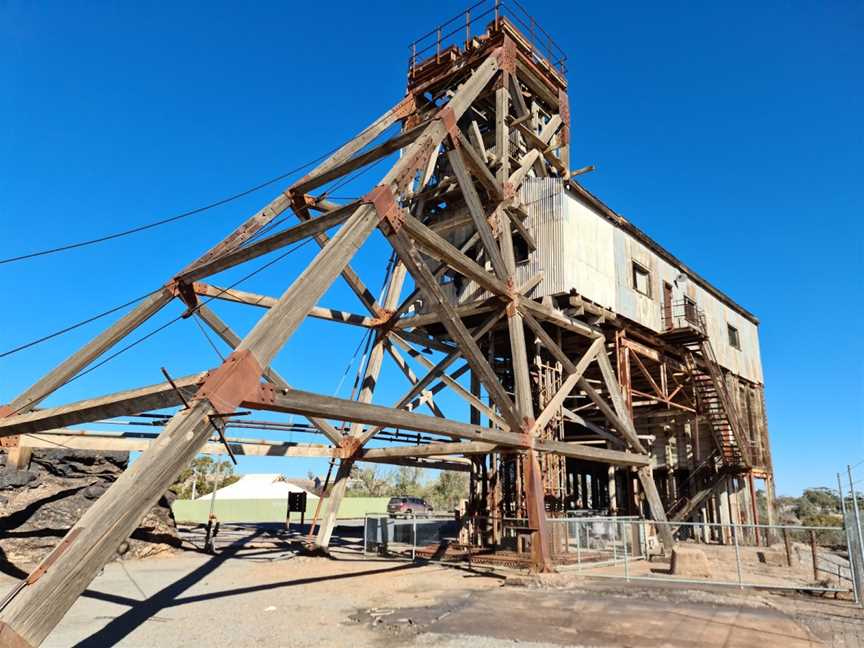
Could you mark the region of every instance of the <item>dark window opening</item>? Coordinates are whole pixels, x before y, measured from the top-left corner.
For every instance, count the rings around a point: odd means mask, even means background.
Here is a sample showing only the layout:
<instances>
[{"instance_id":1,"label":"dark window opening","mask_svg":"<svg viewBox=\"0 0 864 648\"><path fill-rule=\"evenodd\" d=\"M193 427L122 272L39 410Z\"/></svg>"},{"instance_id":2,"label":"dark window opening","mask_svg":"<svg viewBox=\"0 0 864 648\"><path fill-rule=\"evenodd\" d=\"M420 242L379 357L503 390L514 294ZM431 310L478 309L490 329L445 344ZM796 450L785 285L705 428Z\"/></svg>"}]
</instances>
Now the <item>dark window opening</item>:
<instances>
[{"instance_id":1,"label":"dark window opening","mask_svg":"<svg viewBox=\"0 0 864 648\"><path fill-rule=\"evenodd\" d=\"M729 345L734 348L739 350L741 349L740 342L740 338L738 329L728 324L727 326Z\"/></svg>"},{"instance_id":2,"label":"dark window opening","mask_svg":"<svg viewBox=\"0 0 864 648\"><path fill-rule=\"evenodd\" d=\"M650 298L651 296L651 279L649 270L638 263L634 261L632 265L633 277L633 288L638 292Z\"/></svg>"}]
</instances>

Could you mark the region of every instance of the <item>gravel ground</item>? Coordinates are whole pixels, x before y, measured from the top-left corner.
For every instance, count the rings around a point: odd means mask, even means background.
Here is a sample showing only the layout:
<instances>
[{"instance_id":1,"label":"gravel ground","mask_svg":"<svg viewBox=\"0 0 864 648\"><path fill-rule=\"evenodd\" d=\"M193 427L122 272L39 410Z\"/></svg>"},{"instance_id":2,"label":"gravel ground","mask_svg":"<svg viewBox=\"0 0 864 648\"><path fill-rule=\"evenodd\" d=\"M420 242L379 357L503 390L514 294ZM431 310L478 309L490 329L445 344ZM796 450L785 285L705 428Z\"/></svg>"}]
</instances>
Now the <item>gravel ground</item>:
<instances>
[{"instance_id":1,"label":"gravel ground","mask_svg":"<svg viewBox=\"0 0 864 648\"><path fill-rule=\"evenodd\" d=\"M352 534L334 552L334 559L301 556L271 533L253 534L235 545L222 547L216 557L188 551L173 556L110 563L44 644L51 647L88 646L160 647L213 645L250 646L397 648L416 646L435 648L480 648L574 646L672 646L733 648L737 646L834 646L838 648L864 648L864 628L861 611L842 601L732 589L695 589L665 584L640 585L608 580L588 580L567 576L553 580L554 587L514 578L508 583L500 575L447 566L363 557ZM16 582L6 575L0 576L0 593Z\"/></svg>"}]
</instances>

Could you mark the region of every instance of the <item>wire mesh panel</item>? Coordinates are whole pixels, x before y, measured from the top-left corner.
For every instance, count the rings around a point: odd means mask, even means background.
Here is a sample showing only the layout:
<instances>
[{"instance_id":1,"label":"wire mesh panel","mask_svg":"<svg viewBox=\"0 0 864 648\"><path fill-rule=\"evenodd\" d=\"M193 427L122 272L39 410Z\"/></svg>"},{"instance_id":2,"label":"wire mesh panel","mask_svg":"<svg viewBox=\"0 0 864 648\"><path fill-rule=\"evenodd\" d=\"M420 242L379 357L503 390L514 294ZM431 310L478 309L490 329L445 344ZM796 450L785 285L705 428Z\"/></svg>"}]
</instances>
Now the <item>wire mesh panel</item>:
<instances>
[{"instance_id":1,"label":"wire mesh panel","mask_svg":"<svg viewBox=\"0 0 864 648\"><path fill-rule=\"evenodd\" d=\"M573 567L592 576L612 578L668 580L679 582L818 591L854 594L853 589L859 581L857 569L861 554L843 527L759 525L739 525L712 523L657 522L645 520L612 518L550 519L559 565ZM668 526L676 543L673 549L662 553L656 538L661 524ZM563 533L566 543L559 542Z\"/></svg>"},{"instance_id":2,"label":"wire mesh panel","mask_svg":"<svg viewBox=\"0 0 864 648\"><path fill-rule=\"evenodd\" d=\"M458 533L458 525L452 517L443 518L427 517L393 517L381 515L366 515L364 522L364 554L397 555L416 557L416 549L438 545L447 541L455 540Z\"/></svg>"}]
</instances>

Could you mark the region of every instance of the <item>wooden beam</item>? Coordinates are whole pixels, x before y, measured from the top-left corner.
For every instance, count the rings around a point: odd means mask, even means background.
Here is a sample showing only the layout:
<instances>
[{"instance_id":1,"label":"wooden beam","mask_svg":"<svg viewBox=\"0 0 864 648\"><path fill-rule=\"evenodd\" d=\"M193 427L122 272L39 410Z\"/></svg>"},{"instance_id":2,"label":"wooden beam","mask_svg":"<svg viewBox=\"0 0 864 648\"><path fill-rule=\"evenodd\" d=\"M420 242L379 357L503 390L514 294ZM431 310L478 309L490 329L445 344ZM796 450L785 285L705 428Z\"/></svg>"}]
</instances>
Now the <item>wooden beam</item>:
<instances>
[{"instance_id":1,"label":"wooden beam","mask_svg":"<svg viewBox=\"0 0 864 648\"><path fill-rule=\"evenodd\" d=\"M257 396L242 403L245 407L343 420L384 427L391 427L443 435L457 439L466 439L491 443L525 450L532 446L541 452L548 452L565 456L621 465L644 466L650 464L650 459L643 455L609 450L560 441L529 439L525 435L499 431L485 427L390 408L383 406L326 396L298 390L280 390L268 385L261 385Z\"/></svg>"},{"instance_id":2,"label":"wooden beam","mask_svg":"<svg viewBox=\"0 0 864 648\"><path fill-rule=\"evenodd\" d=\"M554 324L569 331L591 338L596 338L603 335L600 331L581 321L568 317L558 310L545 306L527 298L522 297L519 301L519 305L523 312L527 309L533 315L543 320Z\"/></svg>"},{"instance_id":3,"label":"wooden beam","mask_svg":"<svg viewBox=\"0 0 864 648\"><path fill-rule=\"evenodd\" d=\"M434 443L423 445L387 447L383 448L366 449L361 452L361 458L365 459L376 458L405 457L418 457L477 454L487 454L496 450L498 446L494 443L478 442L456 442L452 443Z\"/></svg>"},{"instance_id":4,"label":"wooden beam","mask_svg":"<svg viewBox=\"0 0 864 648\"><path fill-rule=\"evenodd\" d=\"M135 434L113 434L94 431L68 430L61 429L22 435L20 443L22 447L44 449L75 449L106 452L144 452L157 440L157 435ZM241 456L301 457L327 457L338 456L342 449L318 444L301 444L289 442L275 442L263 440L236 439L229 437L225 438L234 455ZM204 454L223 455L227 454L224 444L217 440L212 440L204 444L200 452Z\"/></svg>"},{"instance_id":5,"label":"wooden beam","mask_svg":"<svg viewBox=\"0 0 864 648\"><path fill-rule=\"evenodd\" d=\"M363 210L368 213L369 207L358 200L310 220L300 223L284 231L267 237L243 247L237 248L185 272L177 276L178 280L188 283L215 274L293 243L326 231L341 224L354 214Z\"/></svg>"},{"instance_id":6,"label":"wooden beam","mask_svg":"<svg viewBox=\"0 0 864 648\"><path fill-rule=\"evenodd\" d=\"M483 247L495 273L500 280L505 281L510 275L506 267L495 237L490 227L479 196L474 186L464 162L462 150L457 148L448 152L448 158L453 169L475 227L480 236Z\"/></svg>"},{"instance_id":7,"label":"wooden beam","mask_svg":"<svg viewBox=\"0 0 864 648\"><path fill-rule=\"evenodd\" d=\"M212 297L220 300L244 304L267 309L271 308L278 300L274 297L233 289L227 289L195 281L193 288L196 294ZM309 316L318 319L348 324L361 327L372 328L378 324L377 320L369 317L345 311L323 307L315 306L309 311Z\"/></svg>"},{"instance_id":8,"label":"wooden beam","mask_svg":"<svg viewBox=\"0 0 864 648\"><path fill-rule=\"evenodd\" d=\"M148 411L181 405L183 396L167 381L144 387L119 392L95 398L75 402L62 406L45 409L0 419L0 437L35 432L84 423L94 422L114 417L138 414ZM173 381L187 399L191 398L206 377L207 371L178 378Z\"/></svg>"},{"instance_id":9,"label":"wooden beam","mask_svg":"<svg viewBox=\"0 0 864 648\"><path fill-rule=\"evenodd\" d=\"M327 183L399 150L416 140L420 135L424 133L428 124L423 123L402 132L390 139L364 152L331 167L325 171L309 176L292 186L290 191L295 194L306 194Z\"/></svg>"}]
</instances>

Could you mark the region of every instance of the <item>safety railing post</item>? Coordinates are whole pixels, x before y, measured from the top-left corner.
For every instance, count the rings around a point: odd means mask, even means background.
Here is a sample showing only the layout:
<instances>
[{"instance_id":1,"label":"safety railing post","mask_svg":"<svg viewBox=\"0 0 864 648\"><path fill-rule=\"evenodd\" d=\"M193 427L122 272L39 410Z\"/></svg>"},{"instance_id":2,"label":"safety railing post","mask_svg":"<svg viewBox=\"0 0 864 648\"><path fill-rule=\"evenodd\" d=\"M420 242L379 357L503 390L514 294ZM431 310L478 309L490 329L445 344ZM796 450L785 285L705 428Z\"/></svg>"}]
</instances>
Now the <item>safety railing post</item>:
<instances>
[{"instance_id":1,"label":"safety railing post","mask_svg":"<svg viewBox=\"0 0 864 648\"><path fill-rule=\"evenodd\" d=\"M368 513L364 514L363 537L363 556L366 557L367 555L368 530L368 529Z\"/></svg>"},{"instance_id":2,"label":"safety railing post","mask_svg":"<svg viewBox=\"0 0 864 648\"><path fill-rule=\"evenodd\" d=\"M413 529L412 536L412 561L416 560L417 533L417 524L416 515L412 515L412 525Z\"/></svg>"},{"instance_id":3,"label":"safety railing post","mask_svg":"<svg viewBox=\"0 0 864 648\"><path fill-rule=\"evenodd\" d=\"M582 567L581 554L581 525L578 519L575 523L576 527L576 542L577 564L578 571L581 571Z\"/></svg>"},{"instance_id":4,"label":"safety railing post","mask_svg":"<svg viewBox=\"0 0 864 648\"><path fill-rule=\"evenodd\" d=\"M732 528L736 559L736 563L737 579L739 588L743 589L742 567L741 562L740 550L738 533L740 528L739 525L732 523Z\"/></svg>"},{"instance_id":5,"label":"safety railing post","mask_svg":"<svg viewBox=\"0 0 864 648\"><path fill-rule=\"evenodd\" d=\"M627 544L628 538L628 534L626 528L626 522L622 522L621 524L624 529L622 533L623 542L624 562L624 567L625 581L629 582L629 572L628 549Z\"/></svg>"},{"instance_id":6,"label":"safety railing post","mask_svg":"<svg viewBox=\"0 0 864 648\"><path fill-rule=\"evenodd\" d=\"M858 544L858 564L863 566L861 572L864 572L864 532L861 525L860 512L858 505L857 495L854 487L854 483L851 466L847 465L847 469L849 478L849 485L852 502L854 518L854 522L857 530ZM850 551L850 560L852 555Z\"/></svg>"}]
</instances>

